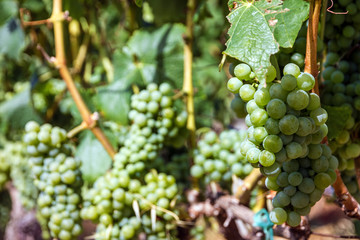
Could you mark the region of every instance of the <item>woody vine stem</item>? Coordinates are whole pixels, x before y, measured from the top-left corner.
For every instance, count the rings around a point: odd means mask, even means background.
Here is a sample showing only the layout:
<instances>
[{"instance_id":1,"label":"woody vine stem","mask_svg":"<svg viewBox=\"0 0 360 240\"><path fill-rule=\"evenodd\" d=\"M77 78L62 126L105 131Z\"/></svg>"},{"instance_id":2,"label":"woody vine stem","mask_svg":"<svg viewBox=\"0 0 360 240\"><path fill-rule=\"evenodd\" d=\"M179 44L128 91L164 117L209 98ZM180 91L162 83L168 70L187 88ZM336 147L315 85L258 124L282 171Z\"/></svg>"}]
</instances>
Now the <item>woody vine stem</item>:
<instances>
[{"instance_id":1,"label":"woody vine stem","mask_svg":"<svg viewBox=\"0 0 360 240\"><path fill-rule=\"evenodd\" d=\"M65 81L67 88L71 95L78 109L83 120L83 123L79 126L83 126L81 130L86 129L90 129L103 146L112 159L116 153L113 147L103 132L100 128L96 126L97 121L96 112L94 115L90 112L76 87L73 79L66 64L66 59L64 45L63 20L64 21L66 15L62 8L62 0L53 0L53 11L51 16L49 19L32 22L23 22L23 26L32 26L41 24L49 22L53 23L54 30L55 46L55 50L56 54L52 61L58 69L61 76L64 81Z\"/></svg>"}]
</instances>

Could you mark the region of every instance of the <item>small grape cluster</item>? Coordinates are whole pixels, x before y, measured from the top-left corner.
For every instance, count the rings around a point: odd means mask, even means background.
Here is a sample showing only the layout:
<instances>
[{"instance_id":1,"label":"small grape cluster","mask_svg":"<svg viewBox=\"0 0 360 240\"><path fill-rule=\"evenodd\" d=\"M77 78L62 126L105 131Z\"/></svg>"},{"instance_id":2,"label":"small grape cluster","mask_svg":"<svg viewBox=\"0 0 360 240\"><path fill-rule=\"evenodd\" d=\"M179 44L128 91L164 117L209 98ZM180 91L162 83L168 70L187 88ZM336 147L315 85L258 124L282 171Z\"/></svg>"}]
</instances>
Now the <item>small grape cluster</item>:
<instances>
[{"instance_id":1,"label":"small grape cluster","mask_svg":"<svg viewBox=\"0 0 360 240\"><path fill-rule=\"evenodd\" d=\"M342 179L348 190L351 195L359 202L360 200L360 191L359 186L357 182L357 179L355 169L350 169L352 170L345 170L341 172Z\"/></svg>"},{"instance_id":2,"label":"small grape cluster","mask_svg":"<svg viewBox=\"0 0 360 240\"><path fill-rule=\"evenodd\" d=\"M270 190L278 191L272 202L274 208L270 214L270 219L277 224L281 224L285 222L291 226L299 226L302 216L309 214L311 207L318 201L319 201L325 189L330 185L334 183L336 179L336 175L335 171L338 166L338 161L336 157L332 155L331 150L326 144L313 144L309 146L309 151L306 157L292 160L283 163L281 168L275 168L270 172L264 173L267 177L266 181L266 185Z\"/></svg>"},{"instance_id":3,"label":"small grape cluster","mask_svg":"<svg viewBox=\"0 0 360 240\"><path fill-rule=\"evenodd\" d=\"M250 163L255 167L259 167L263 175L267 176L265 184L269 189L279 191L275 197L273 202L275 209L275 216L279 215L283 218L272 217L273 222L280 224L286 221L291 226L297 226L300 222L300 215L306 215L314 203L319 200L324 189L332 183L336 178L335 170L339 164L336 157L332 156L330 148L320 144L328 132L326 123L328 116L326 110L321 108L320 99L317 94L308 92L315 86L315 78L307 73L302 73L297 65L290 63L285 66L283 70L284 75L280 82L274 81L276 73L275 69L269 68L266 78L266 86L259 85L255 82L248 82L248 75L252 73L250 67L245 64L240 64L233 69L236 77L229 79L228 88L231 92L236 93L234 101L242 102L244 106L240 115L246 115L245 122L248 127L246 140L241 143L240 152L245 158ZM310 202L310 195L320 192L319 199L315 198ZM284 188L292 190L284 193ZM289 169L289 166L293 166L295 170ZM298 169L301 164L301 171ZM308 187L312 184L313 188Z\"/></svg>"},{"instance_id":4,"label":"small grape cluster","mask_svg":"<svg viewBox=\"0 0 360 240\"><path fill-rule=\"evenodd\" d=\"M281 80L281 83L272 83L275 77L275 73L268 81L266 88L258 84L258 89L248 83L243 84L244 74L250 74L250 67L242 65L240 74L235 70L236 77L229 80L237 83L228 84L228 88L233 92L236 90L240 93L234 98L238 101L246 102L245 109L247 114L245 120L249 128L247 132L247 140L243 141L240 147L242 155L246 157L246 160L255 166L258 164L265 168L270 167L274 164L278 166L283 162L301 157L305 157L308 151L308 144L319 144L326 135L328 130L325 123L328 116L326 111L320 107L320 99L318 95L314 93L308 93L313 87L315 83L315 79L312 75L305 73L301 73L298 66L290 63L284 67L284 75Z\"/></svg>"},{"instance_id":5,"label":"small grape cluster","mask_svg":"<svg viewBox=\"0 0 360 240\"><path fill-rule=\"evenodd\" d=\"M174 153L166 159L165 159L161 156L156 159L150 166L155 169L156 169L160 172L165 173L171 175L175 178L179 188L182 189L188 184L189 176L188 169L190 168L189 163L189 154L187 153Z\"/></svg>"},{"instance_id":6,"label":"small grape cluster","mask_svg":"<svg viewBox=\"0 0 360 240\"><path fill-rule=\"evenodd\" d=\"M187 117L186 112L177 113L174 103L170 95L172 91L171 87L168 83L163 83L159 86L156 84L152 83L147 86L147 89L141 91L137 94L133 95L131 99L131 105L132 109L129 113L129 118L132 122L129 133L125 141L123 146L115 157L115 168L121 169L125 166L130 175L143 174L145 168L146 162L152 162L157 158L159 150L163 148L164 143L171 144L180 142L184 143L184 135L179 134L186 123Z\"/></svg>"},{"instance_id":7,"label":"small grape cluster","mask_svg":"<svg viewBox=\"0 0 360 240\"><path fill-rule=\"evenodd\" d=\"M356 125L360 118L359 112L360 110L360 85L358 65L360 64L360 51L355 47L360 41L359 27L360 19L360 4L355 1L344 1L335 2L332 10L338 12L349 12L345 15L334 16L330 13L327 18L325 33L325 39L327 42L327 48L328 52L324 64L324 68L322 75L325 81L321 90L322 98L322 104L345 110L351 111L351 116L345 123L343 127L338 134L334 135L334 138L329 139L329 144L334 154L339 158L339 169L346 178L346 172L354 170L354 159L360 156L360 143L352 135L357 132Z\"/></svg>"},{"instance_id":8,"label":"small grape cluster","mask_svg":"<svg viewBox=\"0 0 360 240\"><path fill-rule=\"evenodd\" d=\"M348 109L351 115L346 121L342 130L334 139L329 139L329 145L334 153L338 156L340 161L339 168L340 170L353 169L353 159L360 156L360 145L356 140L352 140L351 134L356 131L356 122L358 122L360 117L359 113L360 109L360 88L359 73L357 69L357 64L353 61L343 60L339 61L339 56L335 53L330 52L327 56L326 61L324 65L326 66L322 74L324 80L324 86L322 90L322 103L329 106L339 107L344 109ZM360 51L355 51L349 57L351 60L356 54L360 54Z\"/></svg>"},{"instance_id":9,"label":"small grape cluster","mask_svg":"<svg viewBox=\"0 0 360 240\"><path fill-rule=\"evenodd\" d=\"M143 231L149 236L156 235L160 239L166 239L166 232L172 230L176 227L170 224L163 224L162 220L168 222L174 218L162 209L173 210L172 202L176 199L178 192L176 182L174 177L162 173L158 174L156 170L152 170L144 176L144 183L137 179L132 179L129 173L124 169L121 170L113 169L103 177L100 177L96 182L93 188L87 191L84 195L84 207L81 211L81 215L84 219L88 219L99 223L96 236L100 239L104 234L108 234L115 239L135 239L138 233ZM152 225L152 221L148 219L149 209L155 209L156 213L156 222ZM147 211L140 220L140 210L143 212ZM138 205L138 210L134 207L134 203Z\"/></svg>"},{"instance_id":10,"label":"small grape cluster","mask_svg":"<svg viewBox=\"0 0 360 240\"><path fill-rule=\"evenodd\" d=\"M5 188L5 184L10 180L10 164L7 160L7 156L2 152L0 152L0 191L1 191Z\"/></svg>"},{"instance_id":11,"label":"small grape cluster","mask_svg":"<svg viewBox=\"0 0 360 240\"><path fill-rule=\"evenodd\" d=\"M58 127L53 127L49 124L44 124L40 127L38 123L31 121L26 124L23 140L27 146L27 153L30 157L29 160L32 172L35 179L34 183L40 192L37 200L37 204L41 217L48 219L48 226L52 237L64 240L76 239L80 234L82 230L81 225L80 212L82 179L80 169L80 160L71 157L71 150L70 146L66 144L66 131Z\"/></svg>"},{"instance_id":12,"label":"small grape cluster","mask_svg":"<svg viewBox=\"0 0 360 240\"><path fill-rule=\"evenodd\" d=\"M12 183L15 187L19 193L20 200L23 206L28 209L32 209L35 205L36 200L38 192L32 180L31 170L27 161L25 154L25 149L24 145L20 142L6 142L3 149L0 152L0 168L10 168L8 173ZM0 183L2 178L2 174L0 174ZM3 170L0 171L3 172Z\"/></svg>"},{"instance_id":13,"label":"small grape cluster","mask_svg":"<svg viewBox=\"0 0 360 240\"><path fill-rule=\"evenodd\" d=\"M357 43L360 39L360 32L359 34L360 26L359 27L360 19L360 3L357 1L341 0L339 1L334 1L333 5L331 10L338 13L342 13L347 12L347 14L327 14L326 19L326 26L324 34L327 45L328 51L334 53L338 52L342 54L348 50Z\"/></svg>"},{"instance_id":14,"label":"small grape cluster","mask_svg":"<svg viewBox=\"0 0 360 240\"><path fill-rule=\"evenodd\" d=\"M240 151L240 145L246 138L246 130L224 130L219 136L213 131L208 132L204 135L203 139L198 142L198 147L194 153L194 165L191 167L190 172L193 177L199 179L203 179L205 184L208 184L212 181L225 183L229 183L232 179L232 175L236 175L238 177L243 178L250 174L253 168L251 164L247 163Z\"/></svg>"},{"instance_id":15,"label":"small grape cluster","mask_svg":"<svg viewBox=\"0 0 360 240\"><path fill-rule=\"evenodd\" d=\"M97 180L92 188L84 193L84 207L81 212L82 217L99 223L97 229L96 238L100 239L106 236L115 239L136 239L139 232L145 232L148 239L166 239L169 232L173 231L176 227L171 221L175 217L168 212L174 209L173 203L177 197L178 188L174 177L163 173L158 173L154 170L149 170L149 166L153 166L154 162L158 157L160 150L167 144L177 145L184 142L184 134L180 134L186 122L186 113L182 112L178 114L175 103L170 95L172 91L170 84L164 83L158 85L153 83L148 85L146 89L131 97L131 110L128 116L131 122L130 130L125 139L123 137L123 145L115 156L114 167L102 177ZM150 212L155 212L154 216L149 216ZM140 209L142 214L140 217Z\"/></svg>"},{"instance_id":16,"label":"small grape cluster","mask_svg":"<svg viewBox=\"0 0 360 240\"><path fill-rule=\"evenodd\" d=\"M204 226L200 225L198 225L190 229L190 235L192 240L205 240L205 230Z\"/></svg>"}]
</instances>

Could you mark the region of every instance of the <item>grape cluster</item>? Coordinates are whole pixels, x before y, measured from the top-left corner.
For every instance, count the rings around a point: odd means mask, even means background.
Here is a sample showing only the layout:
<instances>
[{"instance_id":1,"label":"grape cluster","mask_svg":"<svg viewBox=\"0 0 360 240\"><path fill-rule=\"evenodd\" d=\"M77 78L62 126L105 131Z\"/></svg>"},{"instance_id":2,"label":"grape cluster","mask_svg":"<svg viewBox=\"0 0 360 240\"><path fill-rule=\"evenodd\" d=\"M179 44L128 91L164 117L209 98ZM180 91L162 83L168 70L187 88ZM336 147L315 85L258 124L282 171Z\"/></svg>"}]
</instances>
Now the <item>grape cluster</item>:
<instances>
[{"instance_id":1,"label":"grape cluster","mask_svg":"<svg viewBox=\"0 0 360 240\"><path fill-rule=\"evenodd\" d=\"M1 150L0 155L0 191L2 191L4 189L5 185L10 179L9 172L10 174L10 165L6 157L7 157Z\"/></svg>"},{"instance_id":2,"label":"grape cluster","mask_svg":"<svg viewBox=\"0 0 360 240\"><path fill-rule=\"evenodd\" d=\"M341 172L342 179L348 190L351 195L359 202L360 200L360 191L359 186L357 182L357 179L355 169L350 169L352 170L346 170Z\"/></svg>"},{"instance_id":3,"label":"grape cluster","mask_svg":"<svg viewBox=\"0 0 360 240\"><path fill-rule=\"evenodd\" d=\"M96 239L103 239L105 235L108 239L137 239L139 232L145 232L147 239L167 239L169 233L176 229L176 225L171 221L175 218L168 211L176 212L173 205L178 195L178 188L174 176L159 173L155 170L149 170L149 166L153 166L155 161L159 156L159 152L166 144L178 146L184 143L184 134L180 134L185 126L187 115L183 112L178 113L175 103L170 95L172 90L169 84L165 83L158 85L153 83L148 85L146 89L131 97L131 110L128 116L132 123L128 134L123 140L123 145L115 157L114 167L102 177L97 180L92 188L84 192L84 207L81 212L82 217L99 223L97 228Z\"/></svg>"},{"instance_id":4,"label":"grape cluster","mask_svg":"<svg viewBox=\"0 0 360 240\"><path fill-rule=\"evenodd\" d=\"M278 192L272 201L274 208L270 214L270 219L277 224L281 224L285 222L291 226L298 226L301 220L301 216L307 215L314 204L319 201L325 189L330 185L334 183L336 179L336 175L335 171L338 166L338 161L336 157L332 155L331 150L326 144L311 144L309 147L309 151L306 157L291 160L283 163L281 167L273 168L271 172L270 171L264 172L267 177L266 182L267 188Z\"/></svg>"},{"instance_id":5,"label":"grape cluster","mask_svg":"<svg viewBox=\"0 0 360 240\"><path fill-rule=\"evenodd\" d=\"M132 123L127 138L124 142L124 145L115 157L115 168L122 169L124 166L130 175L143 174L147 162L152 162L157 158L159 150L163 148L164 144L172 144L176 145L184 143L184 134L179 134L186 123L187 115L184 111L178 114L173 100L170 95L172 91L171 87L168 83L163 83L158 87L156 84L152 83L147 86L147 89L141 91L131 97L131 105L132 109L128 115Z\"/></svg>"},{"instance_id":6,"label":"grape cluster","mask_svg":"<svg viewBox=\"0 0 360 240\"><path fill-rule=\"evenodd\" d=\"M240 145L246 137L246 131L242 130L224 130L219 136L213 131L208 132L204 135L203 139L198 142L198 147L194 153L194 164L189 171L194 178L203 179L205 184L208 184L212 181L225 183L229 183L232 179L232 175L242 178L250 174L253 168L251 164L247 163L240 151Z\"/></svg>"},{"instance_id":7,"label":"grape cluster","mask_svg":"<svg viewBox=\"0 0 360 240\"><path fill-rule=\"evenodd\" d=\"M205 240L205 230L204 226L200 225L196 225L195 227L191 228L190 233L191 239L194 240Z\"/></svg>"},{"instance_id":8,"label":"grape cluster","mask_svg":"<svg viewBox=\"0 0 360 240\"><path fill-rule=\"evenodd\" d=\"M189 163L189 154L187 153L175 153L173 154L167 158L163 158L162 156L158 157L150 166L155 169L156 169L160 172L165 173L171 175L175 178L179 188L182 189L187 185L189 179L189 175L188 170L190 168Z\"/></svg>"},{"instance_id":9,"label":"grape cluster","mask_svg":"<svg viewBox=\"0 0 360 240\"><path fill-rule=\"evenodd\" d=\"M325 39L327 46L328 52L332 52L334 53L338 52L342 54L347 51L353 46L360 40L360 25L359 27L360 19L360 3L357 1L341 0L333 3L331 10L335 12L342 13L347 12L347 14L327 14L326 18Z\"/></svg>"},{"instance_id":10,"label":"grape cluster","mask_svg":"<svg viewBox=\"0 0 360 240\"><path fill-rule=\"evenodd\" d=\"M269 68L266 77L266 86L248 81L248 75L252 73L250 67L245 64L240 64L234 68L235 77L231 78L228 83L228 88L231 92L236 93L234 100L243 104L243 112L236 115L246 115L245 122L248 127L246 139L240 145L240 152L245 158L250 163L255 167L260 167L261 172L267 177L265 183L267 188L278 191L273 202L275 209L272 215L272 219L275 223L280 224L286 221L290 226L297 226L300 222L300 216L307 214L314 203L319 200L324 189L332 183L336 178L335 170L338 165L337 157L332 156L330 148L320 144L328 132L326 123L328 116L326 110L321 108L320 99L317 94L308 92L314 87L315 81L314 77L307 73L302 73L297 65L290 63L285 66L283 70L284 74L280 82L274 81L276 74L275 69ZM311 195L317 195L313 197L309 200Z\"/></svg>"},{"instance_id":11,"label":"grape cluster","mask_svg":"<svg viewBox=\"0 0 360 240\"><path fill-rule=\"evenodd\" d=\"M104 176L99 178L93 187L84 194L84 207L81 212L82 217L99 223L97 229L98 238L109 232L111 239L135 239L138 232L145 232L150 240L152 235L159 239L166 239L167 232L175 228L175 226L164 222L169 222L174 218L161 209L173 210L172 202L176 199L178 191L175 178L169 175L162 173L157 173L155 169L146 174L143 181L136 179L132 179L129 173L125 170L113 169ZM150 213L152 208L156 210L156 222L152 224ZM133 205L138 203L139 211ZM139 214L145 212L140 220Z\"/></svg>"},{"instance_id":12,"label":"grape cluster","mask_svg":"<svg viewBox=\"0 0 360 240\"><path fill-rule=\"evenodd\" d=\"M76 239L80 234L82 230L81 225L80 212L82 179L80 169L80 160L71 157L71 150L70 146L66 144L66 131L58 127L53 127L49 124L40 125L32 121L26 124L25 129L26 132L23 139L27 146L27 153L30 157L29 160L32 172L35 179L34 183L40 192L37 200L37 204L41 217L48 219L48 226L52 237L64 240Z\"/></svg>"},{"instance_id":13,"label":"grape cluster","mask_svg":"<svg viewBox=\"0 0 360 240\"><path fill-rule=\"evenodd\" d=\"M339 61L339 56L335 53L329 52L324 65L326 66L322 74L324 80L324 86L322 90L322 104L335 107L346 109L351 113L351 115L344 124L344 127L334 139L329 139L329 145L334 153L338 156L340 161L339 168L341 170L353 168L353 159L360 156L360 144L355 140L357 139L352 140L351 134L356 131L356 125L355 123L359 121L360 117L359 113L360 109L360 87L359 72L357 69L357 65L355 62L355 55L360 54L360 51L357 50L348 56L348 60L343 59Z\"/></svg>"},{"instance_id":14,"label":"grape cluster","mask_svg":"<svg viewBox=\"0 0 360 240\"><path fill-rule=\"evenodd\" d=\"M22 204L25 208L29 209L34 208L38 192L32 180L31 170L27 161L25 154L25 149L24 145L20 142L7 142L4 144L4 148L0 152L0 168L3 168L0 172L3 172L3 169L8 167L8 174L13 184L19 193L20 200ZM0 174L0 183L2 178L3 174Z\"/></svg>"},{"instance_id":15,"label":"grape cluster","mask_svg":"<svg viewBox=\"0 0 360 240\"><path fill-rule=\"evenodd\" d=\"M344 12L348 11L347 15L341 14L328 14L326 20L325 39L327 42L327 54L326 59L323 65L324 69L322 75L324 82L321 90L322 98L321 96L322 104L350 111L351 115L340 130L332 139L328 139L330 147L339 160L339 169L343 177L349 180L348 173L354 171L354 158L360 157L360 143L352 135L358 131L356 124L360 118L359 112L360 110L360 82L359 78L360 74L358 67L360 63L360 51L355 47L360 41L359 25L360 21L360 4L355 1L342 0L335 3L331 11L340 12ZM347 182L353 190L350 182Z\"/></svg>"},{"instance_id":16,"label":"grape cluster","mask_svg":"<svg viewBox=\"0 0 360 240\"><path fill-rule=\"evenodd\" d=\"M235 97L236 101L243 101L245 105L245 109L247 113L245 121L249 128L247 132L247 139L241 143L240 150L242 155L245 156L246 160L255 166L259 165L265 170L273 165L277 166L286 161L306 156L309 144L319 144L326 135L328 130L325 123L327 119L327 113L324 109L320 107L320 99L318 95L314 93L308 93L313 87L315 83L314 77L306 73L301 73L298 66L290 63L284 67L284 75L281 80L281 83L272 83L276 74L269 78L266 87L259 85L256 90L256 85L247 83L240 80L235 67L235 72L236 78L231 78L238 84L228 84L228 88L233 92L236 90L240 93ZM247 73L250 74L250 67L248 67ZM245 75L242 71L241 75Z\"/></svg>"}]
</instances>

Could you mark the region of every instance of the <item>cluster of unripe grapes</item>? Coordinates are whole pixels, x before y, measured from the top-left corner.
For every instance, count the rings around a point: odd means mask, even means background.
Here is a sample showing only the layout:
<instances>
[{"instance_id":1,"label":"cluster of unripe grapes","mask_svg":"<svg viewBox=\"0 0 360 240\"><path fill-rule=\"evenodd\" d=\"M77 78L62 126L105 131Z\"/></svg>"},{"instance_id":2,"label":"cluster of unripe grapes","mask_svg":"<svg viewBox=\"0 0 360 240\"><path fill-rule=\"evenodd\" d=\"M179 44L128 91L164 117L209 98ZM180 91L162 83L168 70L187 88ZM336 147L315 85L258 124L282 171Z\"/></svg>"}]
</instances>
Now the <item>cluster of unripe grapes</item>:
<instances>
[{"instance_id":1,"label":"cluster of unripe grapes","mask_svg":"<svg viewBox=\"0 0 360 240\"><path fill-rule=\"evenodd\" d=\"M353 169L349 170L345 170L341 172L342 179L347 188L349 192L356 200L356 201L360 202L360 191L355 170L356 169Z\"/></svg>"},{"instance_id":2,"label":"cluster of unripe grapes","mask_svg":"<svg viewBox=\"0 0 360 240\"><path fill-rule=\"evenodd\" d=\"M157 173L155 169L146 174L143 181L136 179L132 179L129 173L125 170L112 169L112 170L96 181L94 187L85 192L84 197L84 207L81 212L81 216L85 219L89 219L98 223L97 228L97 234L101 239L101 236L110 232L111 238L118 239L135 239L140 231L144 231L149 235L155 235L160 237L156 239L166 239L166 232L174 229L175 225L165 224L165 222L173 220L173 217L161 209L173 210L172 202L175 201L178 191L174 177L161 173ZM149 225L145 219L147 217L140 218L140 213L146 215L151 214L151 209L154 209L156 216L155 226ZM134 205L138 205L138 210Z\"/></svg>"},{"instance_id":3,"label":"cluster of unripe grapes","mask_svg":"<svg viewBox=\"0 0 360 240\"><path fill-rule=\"evenodd\" d=\"M360 118L359 112L360 110L360 85L359 76L360 76L355 59L357 54L360 54L360 51L357 50L348 56L350 60L339 60L340 58L338 54L333 52L328 53L324 66L324 70L321 75L324 79L324 85L321 92L322 96L322 103L329 106L338 107L349 111L351 115L344 124L344 127L334 139L329 139L329 145L334 153L339 157L339 170L350 170L354 168L353 159L360 156L360 145L356 140L352 140L352 136L351 136L356 129L356 123Z\"/></svg>"},{"instance_id":4,"label":"cluster of unripe grapes","mask_svg":"<svg viewBox=\"0 0 360 240\"><path fill-rule=\"evenodd\" d=\"M271 215L274 222L280 225L286 221L290 226L296 226L300 224L300 216L308 214L310 208L319 200L324 189L332 183L336 178L335 170L338 165L337 159L332 155L329 147L320 144L328 132L326 123L328 116L326 110L321 108L320 99L317 94L308 92L315 86L315 78L310 74L301 72L300 67L292 63L287 64L283 69L283 76L280 81L275 80L276 74L275 68L271 66L268 70L265 79L266 83L259 83L255 80L250 78L251 70L248 65L241 63L234 68L234 77L229 80L227 85L229 90L236 94L232 105L238 116L245 116L245 122L248 127L246 139L240 145L240 152L245 159L255 167L260 167L261 172L266 176L265 185L270 189L278 191L273 202L275 208ZM300 163L304 164L299 168Z\"/></svg>"},{"instance_id":5,"label":"cluster of unripe grapes","mask_svg":"<svg viewBox=\"0 0 360 240\"><path fill-rule=\"evenodd\" d=\"M345 14L327 14L326 18L325 39L327 43L327 48L328 52L338 52L341 54L349 50L353 46L360 40L360 32L359 34L360 26L359 27L360 19L360 4L358 1L346 0L342 0L340 1L334 1L333 6L331 9L333 12L342 13L348 12Z\"/></svg>"},{"instance_id":6,"label":"cluster of unripe grapes","mask_svg":"<svg viewBox=\"0 0 360 240\"><path fill-rule=\"evenodd\" d=\"M20 142L6 142L3 149L0 150L0 183L4 179L11 180L13 184L19 193L19 197L22 205L23 206L28 209L32 209L35 205L36 200L38 192L33 182L32 174L26 156L25 149L24 145Z\"/></svg>"},{"instance_id":7,"label":"cluster of unripe grapes","mask_svg":"<svg viewBox=\"0 0 360 240\"><path fill-rule=\"evenodd\" d=\"M231 182L233 174L239 178L243 178L250 174L253 168L250 164L246 162L245 158L240 151L240 144L246 139L246 131L233 129L223 131L219 136L213 131L207 132L204 136L198 143L198 147L194 153L194 164L190 170L191 175L195 178L203 180L206 185L213 181L220 183L224 183L227 187Z\"/></svg>"},{"instance_id":8,"label":"cluster of unripe grapes","mask_svg":"<svg viewBox=\"0 0 360 240\"><path fill-rule=\"evenodd\" d=\"M37 201L38 210L42 218L45 218L48 222L48 226L52 237L64 240L76 239L82 231L80 215L82 179L80 170L80 161L72 157L71 147L66 144L66 131L58 127L53 127L49 124L45 124L41 126L37 123L32 121L26 124L23 140L26 145L27 153L30 157L29 162L31 166L32 173L35 179L34 183L40 192Z\"/></svg>"},{"instance_id":9,"label":"cluster of unripe grapes","mask_svg":"<svg viewBox=\"0 0 360 240\"><path fill-rule=\"evenodd\" d=\"M197 225L190 229L191 240L205 240L205 230L204 226L200 225Z\"/></svg>"},{"instance_id":10,"label":"cluster of unripe grapes","mask_svg":"<svg viewBox=\"0 0 360 240\"><path fill-rule=\"evenodd\" d=\"M10 174L10 165L6 158L7 156L1 152L0 153L0 191L1 191L5 188L5 184L10 180L9 172Z\"/></svg>"},{"instance_id":11,"label":"cluster of unripe grapes","mask_svg":"<svg viewBox=\"0 0 360 240\"><path fill-rule=\"evenodd\" d=\"M147 88L132 96L131 101L132 110L128 114L131 123L130 130L123 142L123 145L115 157L114 167L103 176L97 179L93 187L84 193L84 207L81 212L82 217L98 223L96 236L100 239L109 233L110 239L136 239L140 232L145 232L148 239L167 239L168 234L175 229L174 218L168 211L174 212L174 206L178 192L176 180L173 176L158 172L150 167L154 165L154 161L159 158L159 152L165 144L178 143L178 139L184 139L184 136L179 136L186 122L187 115L178 111L171 96L172 92L171 86L166 83L159 85L152 83Z\"/></svg>"},{"instance_id":12,"label":"cluster of unripe grapes","mask_svg":"<svg viewBox=\"0 0 360 240\"><path fill-rule=\"evenodd\" d=\"M171 154L171 156L166 156L169 158L164 158L160 155L150 166L155 169L159 172L165 173L174 176L178 185L179 189L184 189L189 181L189 171L188 173L190 163L189 162L189 154L187 153L179 153L175 152L174 154Z\"/></svg>"},{"instance_id":13,"label":"cluster of unripe grapes","mask_svg":"<svg viewBox=\"0 0 360 240\"><path fill-rule=\"evenodd\" d=\"M158 88L157 84L152 83L147 86L147 89L141 91L137 94L134 94L131 99L131 105L132 109L129 113L129 118L132 122L129 133L124 141L124 145L115 157L115 168L126 168L130 175L143 174L147 162L152 162L157 158L159 150L163 148L164 144L177 144L179 140L184 141L184 135L179 134L186 123L187 118L187 114L183 111L179 113L171 96L172 90L171 86L167 83L163 83Z\"/></svg>"},{"instance_id":14,"label":"cluster of unripe grapes","mask_svg":"<svg viewBox=\"0 0 360 240\"><path fill-rule=\"evenodd\" d=\"M264 173L267 177L266 184L269 189L277 191L277 193L272 202L274 208L270 214L270 219L277 224L281 224L285 222L291 226L299 226L302 216L308 215L312 206L318 201L319 201L325 189L330 185L334 183L336 179L336 175L335 171L338 166L338 161L336 157L332 155L331 150L326 144L313 144L309 146L309 150L306 157L291 160L283 163L281 168L275 168L270 172Z\"/></svg>"},{"instance_id":15,"label":"cluster of unripe grapes","mask_svg":"<svg viewBox=\"0 0 360 240\"><path fill-rule=\"evenodd\" d=\"M322 79L324 79L323 88L321 88L321 96L322 104L345 110L352 114L343 125L343 129L337 132L338 133L328 140L333 153L339 158L339 169L345 183L348 187L349 191L354 197L359 198L358 193L358 188L355 183L355 178L350 176L354 171L354 159L360 156L360 145L357 139L353 136L358 130L356 124L360 118L359 112L360 110L360 72L358 69L360 62L360 52L356 47L360 40L359 26L360 20L360 5L358 1L340 0L342 1L335 2L332 11L339 12L347 12L347 14L328 14L326 20L325 39L327 42L327 52L326 59L323 65Z\"/></svg>"}]
</instances>

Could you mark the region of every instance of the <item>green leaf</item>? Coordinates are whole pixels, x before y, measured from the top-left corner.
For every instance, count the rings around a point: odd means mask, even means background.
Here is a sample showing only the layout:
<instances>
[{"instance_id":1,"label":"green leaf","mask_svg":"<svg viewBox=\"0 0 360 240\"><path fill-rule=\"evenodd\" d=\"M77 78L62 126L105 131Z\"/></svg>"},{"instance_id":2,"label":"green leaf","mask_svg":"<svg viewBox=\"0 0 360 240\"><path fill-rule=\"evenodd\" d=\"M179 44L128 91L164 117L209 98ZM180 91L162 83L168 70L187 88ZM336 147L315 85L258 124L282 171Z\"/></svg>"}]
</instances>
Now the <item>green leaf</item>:
<instances>
[{"instance_id":1,"label":"green leaf","mask_svg":"<svg viewBox=\"0 0 360 240\"><path fill-rule=\"evenodd\" d=\"M25 38L23 30L20 25L19 20L11 19L6 24L1 27L0 28L0 54L4 54L13 59L19 60L20 54L23 50L25 47Z\"/></svg>"},{"instance_id":2,"label":"green leaf","mask_svg":"<svg viewBox=\"0 0 360 240\"><path fill-rule=\"evenodd\" d=\"M185 30L184 26L180 24L167 24L154 31L140 30L136 31L122 50L115 53L113 58L114 66L114 80L122 82L122 89L126 89L132 84L137 84L143 86L151 82L156 82L158 83L166 81L171 83L178 88L182 85L183 67L183 42L182 35Z\"/></svg>"},{"instance_id":3,"label":"green leaf","mask_svg":"<svg viewBox=\"0 0 360 240\"><path fill-rule=\"evenodd\" d=\"M270 60L270 56L278 52L279 46L275 39L262 10L250 3L246 3L232 11L228 16L228 19L231 24L229 31L228 29L229 38L226 43L227 49L223 52L230 56L246 63L250 65L258 78L262 83L265 79L266 68L271 65Z\"/></svg>"},{"instance_id":4,"label":"green leaf","mask_svg":"<svg viewBox=\"0 0 360 240\"><path fill-rule=\"evenodd\" d=\"M326 104L325 106L321 106L327 111L328 115L328 119L326 123L328 127L328 140L331 140L337 137L345 128L347 121L351 116L352 110L345 106L343 107L327 106Z\"/></svg>"},{"instance_id":5,"label":"green leaf","mask_svg":"<svg viewBox=\"0 0 360 240\"><path fill-rule=\"evenodd\" d=\"M138 7L142 7L143 1L144 0L134 0L135 3Z\"/></svg>"},{"instance_id":6,"label":"green leaf","mask_svg":"<svg viewBox=\"0 0 360 240\"><path fill-rule=\"evenodd\" d=\"M74 19L80 19L83 15L84 17L84 12L85 10L84 5L80 2L82 1L65 0L64 3L64 10L68 10L71 14L71 17Z\"/></svg>"},{"instance_id":7,"label":"green leaf","mask_svg":"<svg viewBox=\"0 0 360 240\"><path fill-rule=\"evenodd\" d=\"M127 91L122 88L122 84L119 82L115 82L111 84L103 87L99 87L97 93L94 97L94 102L96 107L106 119L117 122L123 125L128 125L128 119L127 115L130 109L130 99L131 95L130 91Z\"/></svg>"},{"instance_id":8,"label":"green leaf","mask_svg":"<svg viewBox=\"0 0 360 240\"><path fill-rule=\"evenodd\" d=\"M269 2L265 0L255 2L255 6L262 10L265 14L265 17L276 40L280 46L284 48L288 48L292 47L296 39L303 22L308 18L309 12L309 2L302 0L285 0L287 1L275 0Z\"/></svg>"},{"instance_id":9,"label":"green leaf","mask_svg":"<svg viewBox=\"0 0 360 240\"><path fill-rule=\"evenodd\" d=\"M1 0L0 3L0 26L7 22L9 20L17 14L18 10L17 4L16 1L12 0Z\"/></svg>"},{"instance_id":10,"label":"green leaf","mask_svg":"<svg viewBox=\"0 0 360 240\"><path fill-rule=\"evenodd\" d=\"M41 123L43 121L33 108L31 104L30 93L29 87L23 91L17 94L9 100L0 104L0 114L1 126L2 132L7 132L8 128L15 129L22 129L28 121L33 120Z\"/></svg>"},{"instance_id":11,"label":"green leaf","mask_svg":"<svg viewBox=\"0 0 360 240\"><path fill-rule=\"evenodd\" d=\"M110 169L112 162L111 158L101 144L92 133L91 131L87 130L82 135L80 139L80 143L77 149L75 156L79 158L82 162L81 169L84 180L90 183L94 182L99 176L104 175L107 170ZM115 139L109 138L110 141Z\"/></svg>"}]
</instances>

